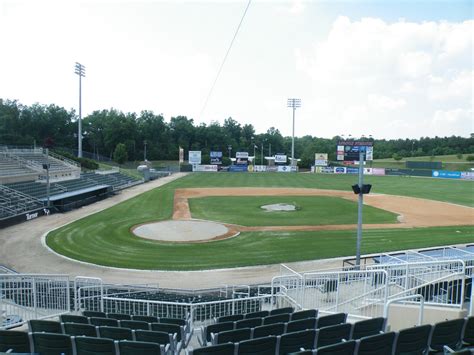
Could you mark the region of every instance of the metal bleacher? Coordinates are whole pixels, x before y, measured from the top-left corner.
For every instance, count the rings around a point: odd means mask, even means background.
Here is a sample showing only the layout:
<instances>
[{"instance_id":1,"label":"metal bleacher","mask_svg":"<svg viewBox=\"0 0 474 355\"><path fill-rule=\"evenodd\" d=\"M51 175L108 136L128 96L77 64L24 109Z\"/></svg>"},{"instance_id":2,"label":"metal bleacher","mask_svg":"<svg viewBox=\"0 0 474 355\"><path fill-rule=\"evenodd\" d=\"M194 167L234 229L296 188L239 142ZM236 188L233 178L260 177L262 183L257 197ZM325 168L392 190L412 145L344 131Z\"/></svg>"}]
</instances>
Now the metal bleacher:
<instances>
[{"instance_id":1,"label":"metal bleacher","mask_svg":"<svg viewBox=\"0 0 474 355\"><path fill-rule=\"evenodd\" d=\"M5 186L0 185L0 218L4 218L14 216L23 213L36 210L43 207L43 203L37 199L12 189Z\"/></svg>"}]
</instances>

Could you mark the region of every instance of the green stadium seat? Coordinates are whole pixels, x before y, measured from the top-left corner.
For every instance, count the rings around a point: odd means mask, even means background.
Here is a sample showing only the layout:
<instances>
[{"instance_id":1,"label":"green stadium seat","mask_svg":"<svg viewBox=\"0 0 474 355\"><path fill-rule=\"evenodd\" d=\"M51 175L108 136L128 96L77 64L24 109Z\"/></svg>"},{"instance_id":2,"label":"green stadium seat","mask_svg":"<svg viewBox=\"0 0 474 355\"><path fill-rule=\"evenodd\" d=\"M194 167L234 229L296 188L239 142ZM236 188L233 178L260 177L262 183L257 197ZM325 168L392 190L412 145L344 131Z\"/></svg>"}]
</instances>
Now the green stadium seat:
<instances>
[{"instance_id":1,"label":"green stadium seat","mask_svg":"<svg viewBox=\"0 0 474 355\"><path fill-rule=\"evenodd\" d=\"M90 324L96 326L107 326L118 327L119 325L118 321L115 319L106 318L100 317L91 317L90 319L89 317Z\"/></svg>"},{"instance_id":2,"label":"green stadium seat","mask_svg":"<svg viewBox=\"0 0 474 355\"><path fill-rule=\"evenodd\" d=\"M347 314L345 313L335 313L337 314L333 314L317 318L318 320L317 324L317 328L321 328L323 327L335 325L343 323L345 323L347 318Z\"/></svg>"},{"instance_id":3,"label":"green stadium seat","mask_svg":"<svg viewBox=\"0 0 474 355\"><path fill-rule=\"evenodd\" d=\"M233 330L234 328L234 322L224 322L220 323L217 323L209 325L206 327L201 327L201 336L197 338L201 346L205 346L211 343L211 333L218 333L224 331Z\"/></svg>"},{"instance_id":4,"label":"green stadium seat","mask_svg":"<svg viewBox=\"0 0 474 355\"><path fill-rule=\"evenodd\" d=\"M341 324L320 328L317 330L316 341L316 348L335 344L343 341L344 340L349 340L351 332L352 325L348 323L343 323L345 324Z\"/></svg>"},{"instance_id":5,"label":"green stadium seat","mask_svg":"<svg viewBox=\"0 0 474 355\"><path fill-rule=\"evenodd\" d=\"M230 342L234 343L239 342L245 340L250 340L252 333L250 328L242 328L240 329L236 329L227 331L223 331L218 333L212 333L211 337L213 345L216 345Z\"/></svg>"},{"instance_id":6,"label":"green stadium seat","mask_svg":"<svg viewBox=\"0 0 474 355\"><path fill-rule=\"evenodd\" d=\"M77 355L116 355L116 350L114 342L112 339L103 338L87 337L82 336L80 337L72 337L75 350Z\"/></svg>"},{"instance_id":7,"label":"green stadium seat","mask_svg":"<svg viewBox=\"0 0 474 355\"><path fill-rule=\"evenodd\" d=\"M307 319L302 319L288 322L287 325L286 332L290 333L291 332L295 332L310 329L316 329L318 321L318 319L316 318L305 318Z\"/></svg>"},{"instance_id":8,"label":"green stadium seat","mask_svg":"<svg viewBox=\"0 0 474 355\"><path fill-rule=\"evenodd\" d=\"M457 350L461 342L462 331L464 326L465 320L463 319L454 319L446 321L437 323L433 326L429 342L429 349L430 353L442 352L445 345L452 349Z\"/></svg>"},{"instance_id":9,"label":"green stadium seat","mask_svg":"<svg viewBox=\"0 0 474 355\"><path fill-rule=\"evenodd\" d=\"M265 337L248 340L242 341L237 344L237 355L273 355L276 353L277 343L277 336L269 336Z\"/></svg>"},{"instance_id":10,"label":"green stadium seat","mask_svg":"<svg viewBox=\"0 0 474 355\"><path fill-rule=\"evenodd\" d=\"M278 355L286 354L300 351L301 348L310 350L315 348L316 334L316 330L305 330L303 331L293 332L284 334L280 337L278 345Z\"/></svg>"},{"instance_id":11,"label":"green stadium seat","mask_svg":"<svg viewBox=\"0 0 474 355\"><path fill-rule=\"evenodd\" d=\"M309 310L304 310L295 312L291 314L291 321L299 320L309 318L316 318L318 314L318 311L315 309L307 309Z\"/></svg>"},{"instance_id":12,"label":"green stadium seat","mask_svg":"<svg viewBox=\"0 0 474 355\"><path fill-rule=\"evenodd\" d=\"M397 335L395 342L394 355L411 354L425 354L427 351L429 338L431 331L432 325L423 325L419 326L400 330Z\"/></svg>"},{"instance_id":13,"label":"green stadium seat","mask_svg":"<svg viewBox=\"0 0 474 355\"><path fill-rule=\"evenodd\" d=\"M263 325L262 324L262 318L248 318L250 319L245 319L238 321L235 322L235 329L246 328L252 328Z\"/></svg>"},{"instance_id":14,"label":"green stadium seat","mask_svg":"<svg viewBox=\"0 0 474 355\"><path fill-rule=\"evenodd\" d=\"M463 346L473 347L474 345L474 317L468 317L466 319L463 331L462 338Z\"/></svg>"},{"instance_id":15,"label":"green stadium seat","mask_svg":"<svg viewBox=\"0 0 474 355\"><path fill-rule=\"evenodd\" d=\"M56 321L43 320L39 320L35 319L37 320L32 320L28 321L29 332L42 332L53 333L62 334L63 332L62 328L60 323Z\"/></svg>"},{"instance_id":16,"label":"green stadium seat","mask_svg":"<svg viewBox=\"0 0 474 355\"><path fill-rule=\"evenodd\" d=\"M184 329L183 327L175 324L163 323L151 323L150 326L152 331L156 331L163 332L170 334L174 338L176 339L176 346L175 350L179 353L179 351L187 346L187 344Z\"/></svg>"},{"instance_id":17,"label":"green stadium seat","mask_svg":"<svg viewBox=\"0 0 474 355\"><path fill-rule=\"evenodd\" d=\"M107 316L105 312L95 311L84 311L82 312L83 316L90 317L107 318Z\"/></svg>"},{"instance_id":18,"label":"green stadium seat","mask_svg":"<svg viewBox=\"0 0 474 355\"><path fill-rule=\"evenodd\" d=\"M264 318L263 319L263 325L266 325L278 323L285 323L289 321L290 319L290 314L286 313L282 313L282 314L271 315Z\"/></svg>"},{"instance_id":19,"label":"green stadium seat","mask_svg":"<svg viewBox=\"0 0 474 355\"><path fill-rule=\"evenodd\" d=\"M165 346L169 344L171 348L174 348L176 341L175 336L165 332L154 331L142 330L133 330L135 340L138 341L150 342L160 344Z\"/></svg>"},{"instance_id":20,"label":"green stadium seat","mask_svg":"<svg viewBox=\"0 0 474 355\"><path fill-rule=\"evenodd\" d=\"M242 314L236 314L234 315L222 316L217 318L216 321L216 322L221 323L229 322L233 322L244 319L244 315Z\"/></svg>"},{"instance_id":21,"label":"green stadium seat","mask_svg":"<svg viewBox=\"0 0 474 355\"><path fill-rule=\"evenodd\" d=\"M95 326L86 324L78 323L62 323L63 329L63 333L68 335L71 336L80 336L97 337L97 333L96 328Z\"/></svg>"},{"instance_id":22,"label":"green stadium seat","mask_svg":"<svg viewBox=\"0 0 474 355\"><path fill-rule=\"evenodd\" d=\"M70 336L62 334L49 333L43 332L45 333L39 332L41 333L31 333L32 340L33 344L33 352L43 355L57 355L61 354L66 355L72 355L73 353L71 338Z\"/></svg>"},{"instance_id":23,"label":"green stadium seat","mask_svg":"<svg viewBox=\"0 0 474 355\"><path fill-rule=\"evenodd\" d=\"M128 328L134 330L149 330L149 323L143 321L129 320L123 320L119 321L119 326L124 328Z\"/></svg>"},{"instance_id":24,"label":"green stadium seat","mask_svg":"<svg viewBox=\"0 0 474 355\"><path fill-rule=\"evenodd\" d=\"M285 333L285 324L283 323L275 323L277 324L273 324L261 326L253 328L252 338L256 338L265 337L274 335L275 336L281 335Z\"/></svg>"},{"instance_id":25,"label":"green stadium seat","mask_svg":"<svg viewBox=\"0 0 474 355\"><path fill-rule=\"evenodd\" d=\"M115 340L133 340L132 332L131 329L125 328L116 327L104 326L99 326L98 329L99 336L102 338L107 338Z\"/></svg>"},{"instance_id":26,"label":"green stadium seat","mask_svg":"<svg viewBox=\"0 0 474 355\"><path fill-rule=\"evenodd\" d=\"M115 313L108 313L107 316L107 318L119 320L131 320L131 316L129 314Z\"/></svg>"},{"instance_id":27,"label":"green stadium seat","mask_svg":"<svg viewBox=\"0 0 474 355\"><path fill-rule=\"evenodd\" d=\"M353 355L355 351L356 343L356 341L352 340L351 341L343 342L336 344L318 348L314 351L314 354L319 355Z\"/></svg>"},{"instance_id":28,"label":"green stadium seat","mask_svg":"<svg viewBox=\"0 0 474 355\"><path fill-rule=\"evenodd\" d=\"M141 321L143 321L149 323L157 323L158 321L158 317L152 316L134 315L132 315L132 320Z\"/></svg>"},{"instance_id":29,"label":"green stadium seat","mask_svg":"<svg viewBox=\"0 0 474 355\"><path fill-rule=\"evenodd\" d=\"M254 312L248 313L244 315L244 319L258 318L262 318L267 316L269 315L269 311L258 311Z\"/></svg>"},{"instance_id":30,"label":"green stadium seat","mask_svg":"<svg viewBox=\"0 0 474 355\"><path fill-rule=\"evenodd\" d=\"M10 350L15 353L31 353L30 345L30 341L27 332L10 330L0 330L0 352L6 352Z\"/></svg>"},{"instance_id":31,"label":"green stadium seat","mask_svg":"<svg viewBox=\"0 0 474 355\"><path fill-rule=\"evenodd\" d=\"M65 314L67 315L60 315L60 322L65 323L74 323L89 324L89 320L88 317L84 316L76 315Z\"/></svg>"},{"instance_id":32,"label":"green stadium seat","mask_svg":"<svg viewBox=\"0 0 474 355\"><path fill-rule=\"evenodd\" d=\"M381 317L374 318L365 320L354 323L352 327L351 335L350 339L356 340L367 336L380 334L380 333L385 331L386 319Z\"/></svg>"},{"instance_id":33,"label":"green stadium seat","mask_svg":"<svg viewBox=\"0 0 474 355\"><path fill-rule=\"evenodd\" d=\"M172 318L160 317L159 319L159 323L163 323L174 324L182 326L186 326L186 322L184 319Z\"/></svg>"},{"instance_id":34,"label":"green stadium seat","mask_svg":"<svg viewBox=\"0 0 474 355\"><path fill-rule=\"evenodd\" d=\"M188 351L188 355L234 355L235 349L235 345L232 343L226 343L228 344L223 344L212 346L204 347Z\"/></svg>"},{"instance_id":35,"label":"green stadium seat","mask_svg":"<svg viewBox=\"0 0 474 355\"><path fill-rule=\"evenodd\" d=\"M159 354L165 355L165 351L164 346L154 343L138 341L131 341L123 340L118 342L118 346L120 355L161 355Z\"/></svg>"},{"instance_id":36,"label":"green stadium seat","mask_svg":"<svg viewBox=\"0 0 474 355\"><path fill-rule=\"evenodd\" d=\"M276 315L279 314L290 314L294 312L294 308L292 307L282 307L284 308L279 308L271 310L270 312L270 316Z\"/></svg>"},{"instance_id":37,"label":"green stadium seat","mask_svg":"<svg viewBox=\"0 0 474 355\"><path fill-rule=\"evenodd\" d=\"M382 355L386 354L388 355L392 354L394 345L395 336L395 332L390 332L381 334L365 337L357 341L356 351L355 354L360 355Z\"/></svg>"}]
</instances>

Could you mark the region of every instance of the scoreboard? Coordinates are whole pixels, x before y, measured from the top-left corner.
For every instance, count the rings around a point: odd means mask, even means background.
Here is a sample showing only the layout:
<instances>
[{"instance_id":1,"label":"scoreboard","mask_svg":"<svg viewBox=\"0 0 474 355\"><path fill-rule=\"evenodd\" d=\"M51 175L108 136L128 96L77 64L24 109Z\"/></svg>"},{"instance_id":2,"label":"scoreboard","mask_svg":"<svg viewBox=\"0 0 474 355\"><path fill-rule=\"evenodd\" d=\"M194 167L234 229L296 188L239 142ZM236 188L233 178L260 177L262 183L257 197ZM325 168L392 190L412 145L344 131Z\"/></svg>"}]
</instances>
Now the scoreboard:
<instances>
[{"instance_id":1,"label":"scoreboard","mask_svg":"<svg viewBox=\"0 0 474 355\"><path fill-rule=\"evenodd\" d=\"M359 161L359 156L360 152L364 152L364 160L373 160L373 141L339 141L337 144L337 161Z\"/></svg>"}]
</instances>

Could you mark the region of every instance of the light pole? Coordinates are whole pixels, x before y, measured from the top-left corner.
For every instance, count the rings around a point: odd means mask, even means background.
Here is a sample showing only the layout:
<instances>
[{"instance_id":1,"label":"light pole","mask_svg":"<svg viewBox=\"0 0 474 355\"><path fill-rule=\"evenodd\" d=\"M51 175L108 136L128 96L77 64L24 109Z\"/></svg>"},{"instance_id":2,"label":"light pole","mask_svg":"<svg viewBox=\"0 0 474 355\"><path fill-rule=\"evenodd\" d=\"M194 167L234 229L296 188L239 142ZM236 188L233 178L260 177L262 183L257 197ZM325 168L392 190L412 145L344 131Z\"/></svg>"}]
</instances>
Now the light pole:
<instances>
[{"instance_id":1,"label":"light pole","mask_svg":"<svg viewBox=\"0 0 474 355\"><path fill-rule=\"evenodd\" d=\"M413 158L414 154L414 148L415 142L413 139L412 144L412 150L411 155Z\"/></svg>"},{"instance_id":2,"label":"light pole","mask_svg":"<svg viewBox=\"0 0 474 355\"><path fill-rule=\"evenodd\" d=\"M144 159L145 163L147 160L146 156L147 150L147 142L148 141L144 140Z\"/></svg>"},{"instance_id":3,"label":"light pole","mask_svg":"<svg viewBox=\"0 0 474 355\"><path fill-rule=\"evenodd\" d=\"M287 107L293 108L293 115L292 134L292 139L291 158L291 166L295 165L294 154L294 145L295 125L295 114L296 108L302 107L301 106L301 100L299 99L293 98L289 98L287 101Z\"/></svg>"},{"instance_id":4,"label":"light pole","mask_svg":"<svg viewBox=\"0 0 474 355\"><path fill-rule=\"evenodd\" d=\"M81 158L82 156L82 98L81 96L82 92L81 85L81 81L82 77L85 77L85 66L77 62L75 64L75 72L79 77L79 108L78 129L78 157Z\"/></svg>"},{"instance_id":5,"label":"light pole","mask_svg":"<svg viewBox=\"0 0 474 355\"><path fill-rule=\"evenodd\" d=\"M230 165L232 165L231 155L232 147L231 145L228 145L228 149L229 155Z\"/></svg>"},{"instance_id":6,"label":"light pole","mask_svg":"<svg viewBox=\"0 0 474 355\"><path fill-rule=\"evenodd\" d=\"M261 144L261 164L263 167L263 148L264 150L263 141Z\"/></svg>"}]
</instances>

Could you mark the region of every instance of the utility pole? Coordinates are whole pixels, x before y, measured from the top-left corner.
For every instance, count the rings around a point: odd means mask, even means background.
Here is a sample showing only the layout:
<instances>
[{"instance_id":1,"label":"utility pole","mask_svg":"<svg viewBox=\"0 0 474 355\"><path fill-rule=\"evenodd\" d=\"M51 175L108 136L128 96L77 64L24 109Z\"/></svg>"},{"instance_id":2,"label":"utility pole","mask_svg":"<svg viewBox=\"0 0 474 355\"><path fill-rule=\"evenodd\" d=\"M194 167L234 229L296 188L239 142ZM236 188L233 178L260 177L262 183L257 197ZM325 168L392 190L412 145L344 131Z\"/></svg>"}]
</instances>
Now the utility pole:
<instances>
[{"instance_id":1,"label":"utility pole","mask_svg":"<svg viewBox=\"0 0 474 355\"><path fill-rule=\"evenodd\" d=\"M144 140L144 159L145 163L147 160L147 153L146 155L147 151L147 142L148 141Z\"/></svg>"},{"instance_id":2,"label":"utility pole","mask_svg":"<svg viewBox=\"0 0 474 355\"><path fill-rule=\"evenodd\" d=\"M264 145L263 147L263 141L261 144L261 165L263 165L263 151L264 147L263 149Z\"/></svg>"},{"instance_id":3,"label":"utility pole","mask_svg":"<svg viewBox=\"0 0 474 355\"><path fill-rule=\"evenodd\" d=\"M295 126L295 114L296 108L302 107L301 106L301 99L291 98L289 98L287 102L287 107L289 107L293 109L293 113L292 136L291 158L291 165L293 166L297 164L295 164L294 151L294 146Z\"/></svg>"},{"instance_id":4,"label":"utility pole","mask_svg":"<svg viewBox=\"0 0 474 355\"><path fill-rule=\"evenodd\" d=\"M362 233L362 222L363 200L363 182L364 160L364 153L361 148L359 155L359 168L358 183L360 191L358 198L358 216L357 231L356 254L356 265L359 269L360 265L361 245Z\"/></svg>"},{"instance_id":5,"label":"utility pole","mask_svg":"<svg viewBox=\"0 0 474 355\"><path fill-rule=\"evenodd\" d=\"M79 77L79 108L78 129L78 157L81 158L82 156L82 92L81 81L82 77L85 77L85 66L77 62L75 64L75 72Z\"/></svg>"}]
</instances>

